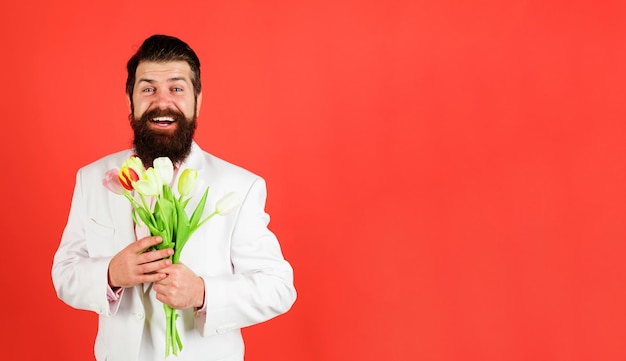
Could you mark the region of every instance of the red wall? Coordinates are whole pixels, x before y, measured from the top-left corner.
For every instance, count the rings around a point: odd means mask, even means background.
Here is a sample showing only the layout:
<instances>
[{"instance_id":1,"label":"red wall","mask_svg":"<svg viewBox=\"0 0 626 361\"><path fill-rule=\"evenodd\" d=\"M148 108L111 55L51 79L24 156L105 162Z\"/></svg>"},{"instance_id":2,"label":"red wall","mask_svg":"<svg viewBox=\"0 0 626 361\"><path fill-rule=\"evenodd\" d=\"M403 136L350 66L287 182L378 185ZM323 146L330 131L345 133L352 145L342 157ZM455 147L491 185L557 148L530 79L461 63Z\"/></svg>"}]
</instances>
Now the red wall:
<instances>
[{"instance_id":1,"label":"red wall","mask_svg":"<svg viewBox=\"0 0 626 361\"><path fill-rule=\"evenodd\" d=\"M180 36L197 51L203 63L204 101L196 140L208 150L264 176L268 182L268 209L285 255L294 267L299 298L289 314L245 330L248 360L626 360L625 222L626 186L626 8L621 1L474 1L452 0L428 1L118 1L12 1L0 5L2 136L0 151L4 160L1 279L1 358L31 360L60 356L66 361L91 359L96 315L72 309L57 299L50 280L51 261L66 220L76 169L96 158L127 146L131 139L124 93L125 62L144 38L156 32Z\"/></svg>"}]
</instances>

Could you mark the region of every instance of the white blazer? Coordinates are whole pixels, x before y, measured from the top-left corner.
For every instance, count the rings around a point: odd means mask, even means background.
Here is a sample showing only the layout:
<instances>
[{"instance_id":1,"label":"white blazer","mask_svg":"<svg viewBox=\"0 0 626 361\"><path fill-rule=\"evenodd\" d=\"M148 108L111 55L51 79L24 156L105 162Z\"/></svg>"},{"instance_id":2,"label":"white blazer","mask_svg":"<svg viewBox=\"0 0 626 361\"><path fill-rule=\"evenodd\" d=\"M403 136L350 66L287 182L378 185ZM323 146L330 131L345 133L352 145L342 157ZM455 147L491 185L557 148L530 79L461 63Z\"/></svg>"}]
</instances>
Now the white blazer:
<instances>
[{"instance_id":1,"label":"white blazer","mask_svg":"<svg viewBox=\"0 0 626 361\"><path fill-rule=\"evenodd\" d=\"M262 178L205 152L194 142L189 156L179 169L178 175L186 168L198 170L198 178L187 210L194 209L204 190L210 186L205 210L206 214L212 212L216 201L229 192L237 192L243 201L236 213L226 216L215 216L194 233L183 249L180 261L204 279L206 314L196 313L193 309L179 310L178 329L184 346L178 357L167 358L180 361L191 360L243 360L244 347L240 329L272 318L289 310L296 298L291 265L283 258L278 241L268 228L269 216L265 213L266 187ZM119 301L109 302L107 298L107 275L109 262L114 255L136 239L130 204L126 198L108 191L101 183L106 170L120 167L125 160L132 155L132 149L107 156L78 170L68 221L53 261L52 279L59 298L74 308L93 311L99 314L99 326L94 348L96 360L149 361L164 359L165 327L162 304L155 299L151 285L146 284L124 289Z\"/></svg>"}]
</instances>

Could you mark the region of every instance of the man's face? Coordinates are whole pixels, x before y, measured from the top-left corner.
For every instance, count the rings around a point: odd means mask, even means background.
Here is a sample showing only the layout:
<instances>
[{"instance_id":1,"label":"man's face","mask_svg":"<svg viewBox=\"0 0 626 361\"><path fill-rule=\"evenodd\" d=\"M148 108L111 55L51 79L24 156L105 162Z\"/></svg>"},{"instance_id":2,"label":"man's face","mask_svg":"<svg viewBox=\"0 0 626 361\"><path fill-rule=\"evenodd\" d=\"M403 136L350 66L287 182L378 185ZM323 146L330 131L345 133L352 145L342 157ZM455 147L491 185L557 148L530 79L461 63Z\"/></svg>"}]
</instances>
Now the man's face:
<instances>
[{"instance_id":1,"label":"man's face","mask_svg":"<svg viewBox=\"0 0 626 361\"><path fill-rule=\"evenodd\" d=\"M196 125L196 119L201 101L201 94L195 100L191 78L191 71L189 65L183 61L171 62L141 62L137 68L132 100L128 99L132 114L131 124L135 134L134 144L139 157L149 166L156 157L167 156L171 158L173 162L180 162L188 155Z\"/></svg>"},{"instance_id":2,"label":"man's face","mask_svg":"<svg viewBox=\"0 0 626 361\"><path fill-rule=\"evenodd\" d=\"M193 87L191 80L191 71L187 62L181 61L173 61L171 62L142 62L137 66L132 101L134 118L138 120L145 112L155 109L164 110L168 109L180 112L188 119L193 119L200 109L201 95L198 97L197 104L194 98ZM150 128L159 133L172 133L177 126L176 122L171 122L171 119L155 119Z\"/></svg>"}]
</instances>

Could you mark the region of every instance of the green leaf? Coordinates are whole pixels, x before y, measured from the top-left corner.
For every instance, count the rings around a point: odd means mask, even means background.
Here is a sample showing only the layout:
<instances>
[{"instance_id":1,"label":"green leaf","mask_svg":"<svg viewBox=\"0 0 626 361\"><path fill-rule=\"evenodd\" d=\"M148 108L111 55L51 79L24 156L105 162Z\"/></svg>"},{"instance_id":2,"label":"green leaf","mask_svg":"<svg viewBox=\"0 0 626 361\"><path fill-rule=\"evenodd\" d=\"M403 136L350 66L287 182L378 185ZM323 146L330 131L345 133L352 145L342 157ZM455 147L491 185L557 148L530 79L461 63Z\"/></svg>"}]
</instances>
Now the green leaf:
<instances>
[{"instance_id":1,"label":"green leaf","mask_svg":"<svg viewBox=\"0 0 626 361\"><path fill-rule=\"evenodd\" d=\"M177 238L174 250L173 263L178 263L183 248L191 235L191 231L190 222L183 205L181 202L176 201L175 204L177 212L177 228L175 233Z\"/></svg>"},{"instance_id":2,"label":"green leaf","mask_svg":"<svg viewBox=\"0 0 626 361\"><path fill-rule=\"evenodd\" d=\"M144 222L143 223L147 225L151 223L152 218L151 214L142 207L138 208L135 209L135 210L140 219Z\"/></svg>"},{"instance_id":3,"label":"green leaf","mask_svg":"<svg viewBox=\"0 0 626 361\"><path fill-rule=\"evenodd\" d=\"M190 221L190 225L192 228L196 225L197 225L204 211L206 201L209 189L208 186L203 195L196 208L192 214Z\"/></svg>"}]
</instances>

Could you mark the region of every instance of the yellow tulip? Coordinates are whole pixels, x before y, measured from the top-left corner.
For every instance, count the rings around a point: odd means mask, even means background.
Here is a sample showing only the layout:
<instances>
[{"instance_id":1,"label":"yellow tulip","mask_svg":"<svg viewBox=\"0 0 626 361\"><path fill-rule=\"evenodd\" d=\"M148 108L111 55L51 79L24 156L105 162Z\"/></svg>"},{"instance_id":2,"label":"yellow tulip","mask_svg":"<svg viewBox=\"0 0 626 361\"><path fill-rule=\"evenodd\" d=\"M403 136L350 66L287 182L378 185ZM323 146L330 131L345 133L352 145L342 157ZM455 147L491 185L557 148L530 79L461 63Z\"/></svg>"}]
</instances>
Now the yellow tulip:
<instances>
[{"instance_id":1,"label":"yellow tulip","mask_svg":"<svg viewBox=\"0 0 626 361\"><path fill-rule=\"evenodd\" d=\"M196 170L187 168L183 171L179 179L178 184L178 191L181 196L187 196L191 192L194 187L198 174Z\"/></svg>"}]
</instances>

